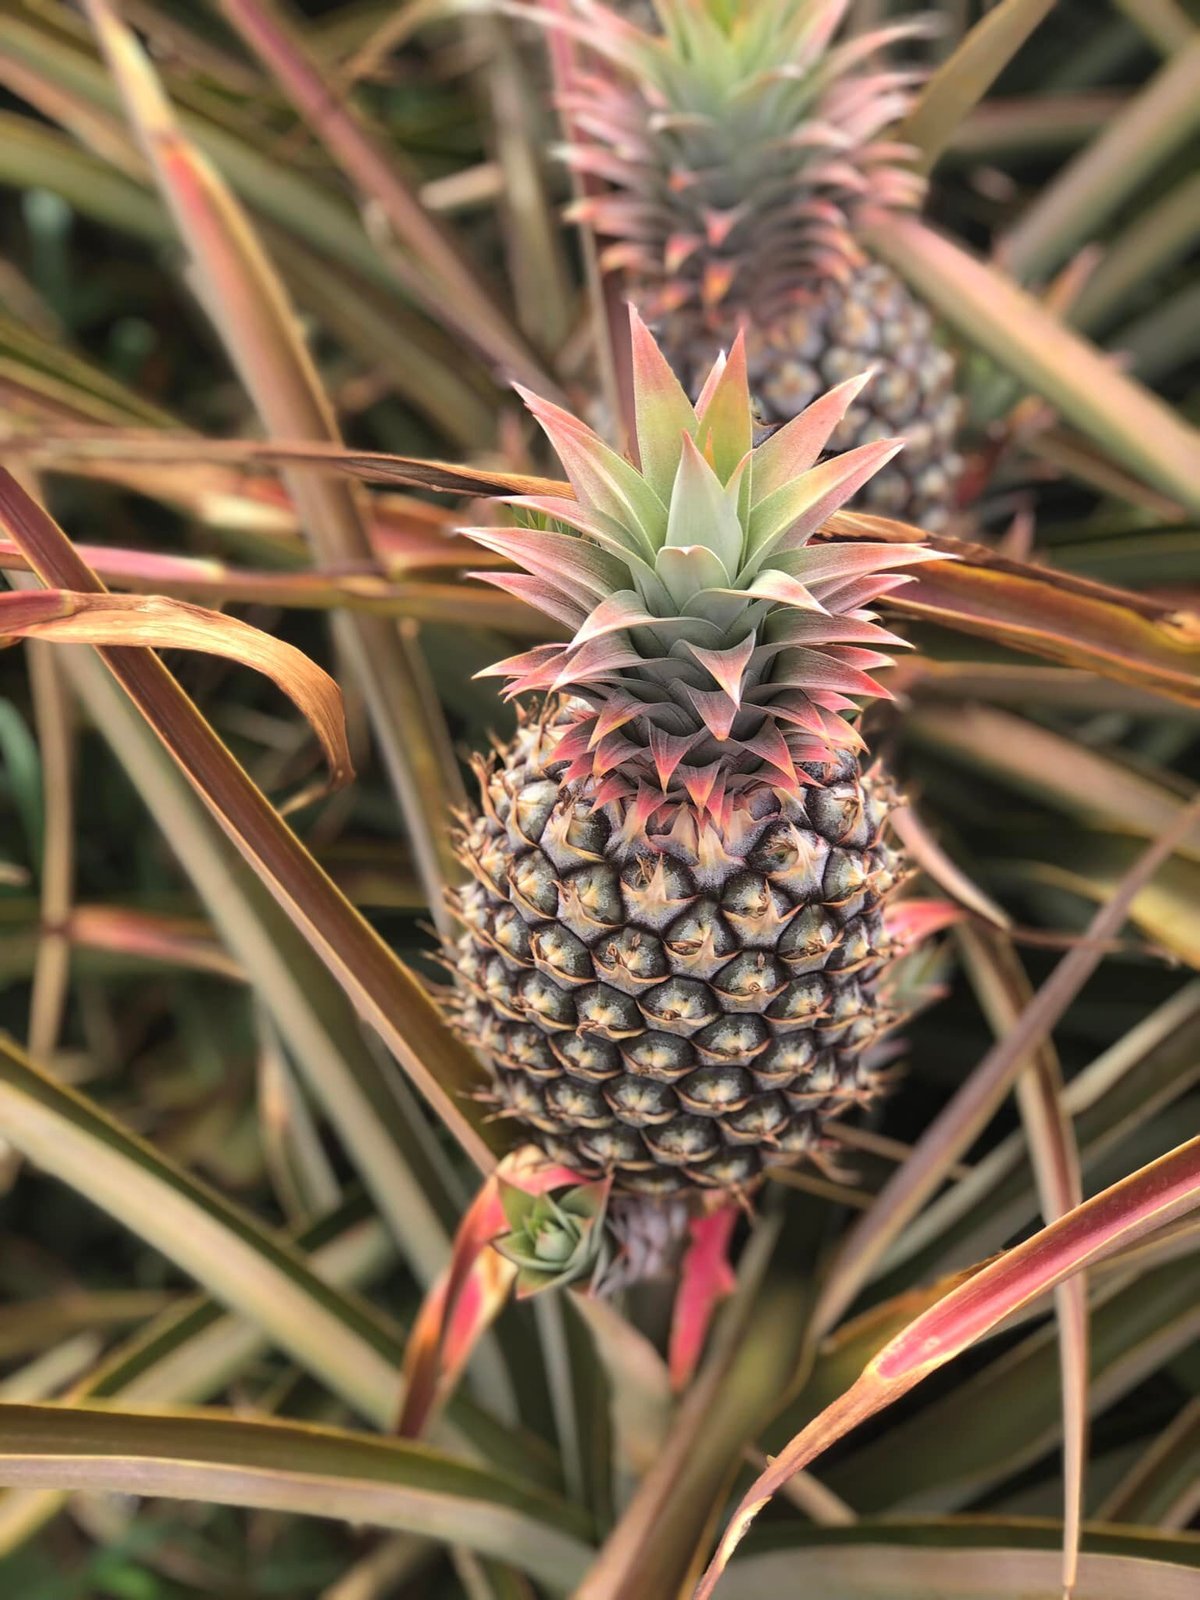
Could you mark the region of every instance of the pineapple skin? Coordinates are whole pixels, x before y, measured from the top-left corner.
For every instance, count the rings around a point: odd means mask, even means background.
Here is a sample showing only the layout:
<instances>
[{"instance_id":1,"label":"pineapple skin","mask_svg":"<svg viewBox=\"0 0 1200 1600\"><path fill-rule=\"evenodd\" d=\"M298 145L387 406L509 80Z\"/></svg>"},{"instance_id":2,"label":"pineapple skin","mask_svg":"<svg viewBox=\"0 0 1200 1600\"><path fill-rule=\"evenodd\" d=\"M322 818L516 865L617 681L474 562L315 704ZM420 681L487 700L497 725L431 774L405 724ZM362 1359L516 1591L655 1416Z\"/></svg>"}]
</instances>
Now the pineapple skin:
<instances>
[{"instance_id":1,"label":"pineapple skin","mask_svg":"<svg viewBox=\"0 0 1200 1600\"><path fill-rule=\"evenodd\" d=\"M498 1113L522 1123L546 1153L588 1178L613 1174L616 1192L649 1197L752 1193L767 1166L823 1159L822 1120L870 1100L878 1085L869 1064L871 1045L895 1022L878 979L891 956L881 907L901 875L902 859L883 837L893 795L885 777L862 770L852 756L805 770L815 781L798 800L764 787L725 835L697 834L694 817L676 818L670 833L619 844L606 814L589 800L590 783L563 785L554 751L563 726L552 714L524 725L490 765L479 764L482 809L466 827L460 851L473 881L452 900L465 930L449 954L455 977L451 1019L490 1069Z\"/></svg>"},{"instance_id":2,"label":"pineapple skin","mask_svg":"<svg viewBox=\"0 0 1200 1600\"><path fill-rule=\"evenodd\" d=\"M760 422L768 430L787 423L834 383L875 368L876 378L832 435L828 449L836 453L885 437L903 437L906 448L862 488L857 501L858 509L912 523L928 531L941 531L949 523L963 463L954 445L964 414L954 357L937 342L932 314L884 264L864 262L842 280L831 278L795 298L791 306L761 318L726 311L723 321L683 308L661 319L658 330L672 366L689 392L696 395L717 352L730 345L739 327L744 328L749 379Z\"/></svg>"}]
</instances>

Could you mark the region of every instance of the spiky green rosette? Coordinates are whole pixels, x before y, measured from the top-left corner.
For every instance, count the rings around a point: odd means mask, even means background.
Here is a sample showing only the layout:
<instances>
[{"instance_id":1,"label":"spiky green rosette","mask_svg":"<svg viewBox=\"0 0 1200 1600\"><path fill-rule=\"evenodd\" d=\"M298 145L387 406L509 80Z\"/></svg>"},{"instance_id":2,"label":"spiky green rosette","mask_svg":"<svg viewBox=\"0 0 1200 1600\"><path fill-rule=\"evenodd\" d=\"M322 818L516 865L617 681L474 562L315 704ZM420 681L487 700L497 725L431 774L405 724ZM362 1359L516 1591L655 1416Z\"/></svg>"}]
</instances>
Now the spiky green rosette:
<instances>
[{"instance_id":1,"label":"spiky green rosette","mask_svg":"<svg viewBox=\"0 0 1200 1600\"><path fill-rule=\"evenodd\" d=\"M905 454L864 486L863 507L933 528L945 523L961 466L954 444L960 418L953 359L936 341L930 313L884 265L870 261L859 240L868 226L921 203L925 185L906 163L907 151L886 133L909 107L914 74L875 65L887 45L915 29L912 21L836 43L848 0L657 0L662 29L635 27L626 9L588 0L563 1L559 19L582 48L562 109L572 133L567 157L599 189L574 208L602 240L602 266L618 273L691 393L740 327L746 331L752 391L765 424L785 423L834 383L874 367L880 379L847 413L832 443L838 449L896 434L906 440Z\"/></svg>"},{"instance_id":2,"label":"spiky green rosette","mask_svg":"<svg viewBox=\"0 0 1200 1600\"><path fill-rule=\"evenodd\" d=\"M613 1173L617 1190L658 1195L695 1187L738 1192L753 1188L765 1164L820 1155L823 1117L869 1097L876 1086L866 1055L892 1021L883 974L893 952L882 910L902 865L883 835L891 794L885 776L859 768L858 700L886 692L871 675L895 643L867 608L932 552L916 543L810 543L820 525L896 453L896 441L878 441L816 464L865 379L843 383L755 450L743 343L715 367L694 409L645 327L633 319L638 470L561 409L527 397L569 474L577 497L515 501L559 527L475 529L471 537L525 570L481 575L533 604L570 630L570 642L541 645L490 670L509 679L508 694L545 697L496 761L479 764L482 809L467 828L461 852L474 880L454 902L465 929L453 954L455 1022L492 1069L497 1102L555 1158L588 1177Z\"/></svg>"}]
</instances>

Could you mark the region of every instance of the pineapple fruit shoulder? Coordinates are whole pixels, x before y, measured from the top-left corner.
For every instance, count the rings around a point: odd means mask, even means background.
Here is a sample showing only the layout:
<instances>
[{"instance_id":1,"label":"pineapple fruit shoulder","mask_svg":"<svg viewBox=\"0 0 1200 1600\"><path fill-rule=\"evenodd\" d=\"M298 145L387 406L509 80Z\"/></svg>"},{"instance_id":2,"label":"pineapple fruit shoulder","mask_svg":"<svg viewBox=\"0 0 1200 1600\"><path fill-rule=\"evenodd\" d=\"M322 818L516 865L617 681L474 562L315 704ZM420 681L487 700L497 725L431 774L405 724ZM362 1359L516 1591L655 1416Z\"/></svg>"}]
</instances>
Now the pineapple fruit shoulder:
<instances>
[{"instance_id":1,"label":"pineapple fruit shoulder","mask_svg":"<svg viewBox=\"0 0 1200 1600\"><path fill-rule=\"evenodd\" d=\"M839 449L893 435L905 437L904 456L878 473L864 491L863 507L934 529L947 522L961 463L954 449L961 411L952 356L938 344L929 310L863 244L870 229L921 203L925 186L888 130L908 110L915 74L877 64L887 46L919 25L909 22L837 43L848 0L655 0L659 26L638 27L630 6L575 0L568 13L579 59L560 97L569 132L568 158L592 191L574 208L600 238L602 267L617 273L692 394L717 353L744 328L752 390L763 425L785 423L829 386L866 369L880 372L872 390L848 410L831 442Z\"/></svg>"},{"instance_id":2,"label":"pineapple fruit shoulder","mask_svg":"<svg viewBox=\"0 0 1200 1600\"><path fill-rule=\"evenodd\" d=\"M897 441L875 441L821 462L829 437L865 388L864 378L844 382L755 449L743 341L718 362L693 407L646 328L633 317L637 468L555 405L526 397L571 478L576 498L525 498L515 503L548 526L474 529L471 536L524 571L480 575L535 605L568 630L569 642L540 645L489 670L508 679L508 694L541 697L508 746L479 768L481 805L461 844L471 880L453 902L464 929L452 956L454 1022L491 1068L496 1102L555 1159L589 1178L612 1174L617 1194L750 1193L766 1165L820 1156L823 1119L871 1096L870 1050L893 1020L881 978L892 954L883 907L902 870L885 832L892 791L879 770L862 770L857 702L885 692L872 675L898 641L880 627L868 607L932 552L918 543L811 542L814 532L897 452Z\"/></svg>"}]
</instances>

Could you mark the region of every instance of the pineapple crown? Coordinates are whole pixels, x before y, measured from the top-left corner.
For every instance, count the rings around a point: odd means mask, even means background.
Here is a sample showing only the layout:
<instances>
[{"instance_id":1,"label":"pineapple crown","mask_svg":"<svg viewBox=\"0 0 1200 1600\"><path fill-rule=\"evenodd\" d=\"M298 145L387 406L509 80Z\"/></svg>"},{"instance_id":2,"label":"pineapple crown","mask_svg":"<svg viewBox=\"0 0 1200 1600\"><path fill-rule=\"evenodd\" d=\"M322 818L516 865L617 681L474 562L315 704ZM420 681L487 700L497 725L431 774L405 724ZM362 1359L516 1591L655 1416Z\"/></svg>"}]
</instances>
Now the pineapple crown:
<instances>
[{"instance_id":1,"label":"pineapple crown","mask_svg":"<svg viewBox=\"0 0 1200 1600\"><path fill-rule=\"evenodd\" d=\"M844 713L857 713L859 698L888 695L870 672L893 661L879 649L904 644L879 626L868 605L908 579L899 569L941 556L920 543L810 543L813 535L902 445L880 439L820 462L833 431L868 379L857 377L826 393L756 449L742 338L714 366L694 406L636 312L631 321L637 467L606 445L590 428L552 403L522 391L526 404L556 448L576 497L521 496L509 503L553 525L465 530L476 542L525 570L475 574L538 608L571 631L568 642L543 644L486 670L509 679L507 694L545 693L571 710L554 759L568 763L563 781L591 780L596 805L621 802L634 832L660 807L684 800L720 821L733 797L767 787L794 795L816 780L803 766L839 764L863 743Z\"/></svg>"},{"instance_id":2,"label":"pineapple crown","mask_svg":"<svg viewBox=\"0 0 1200 1600\"><path fill-rule=\"evenodd\" d=\"M627 274L650 321L687 307L718 323L725 308L754 308L757 318L780 314L796 296L832 277L842 280L863 258L854 234L879 214L920 206L925 183L908 165L911 149L882 135L908 111L919 73L870 64L895 41L928 31L928 18L915 18L834 44L849 0L655 0L663 32L646 32L595 0L562 0L554 24L575 36L586 58L575 65L559 99L572 135L564 154L575 171L604 188L578 202L572 213L607 241L600 264Z\"/></svg>"}]
</instances>

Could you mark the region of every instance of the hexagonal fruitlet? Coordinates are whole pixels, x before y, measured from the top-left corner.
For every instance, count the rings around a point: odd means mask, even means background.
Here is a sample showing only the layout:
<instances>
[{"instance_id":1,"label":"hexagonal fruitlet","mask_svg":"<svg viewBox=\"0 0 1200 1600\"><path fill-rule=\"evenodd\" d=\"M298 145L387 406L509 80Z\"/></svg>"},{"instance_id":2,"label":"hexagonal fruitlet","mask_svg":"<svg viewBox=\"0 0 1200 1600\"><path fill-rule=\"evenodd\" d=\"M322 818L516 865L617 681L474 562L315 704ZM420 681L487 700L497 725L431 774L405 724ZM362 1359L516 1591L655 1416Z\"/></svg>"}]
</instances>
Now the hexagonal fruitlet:
<instances>
[{"instance_id":1,"label":"hexagonal fruitlet","mask_svg":"<svg viewBox=\"0 0 1200 1600\"><path fill-rule=\"evenodd\" d=\"M501 1181L500 1200L511 1231L493 1241L497 1251L517 1267L516 1292L519 1299L565 1285L602 1270L607 1263L610 1248L604 1224L611 1182L606 1179L569 1188L555 1196L548 1194L533 1195Z\"/></svg>"}]
</instances>

